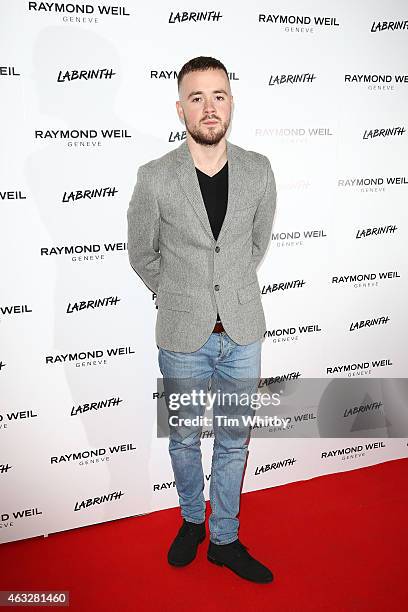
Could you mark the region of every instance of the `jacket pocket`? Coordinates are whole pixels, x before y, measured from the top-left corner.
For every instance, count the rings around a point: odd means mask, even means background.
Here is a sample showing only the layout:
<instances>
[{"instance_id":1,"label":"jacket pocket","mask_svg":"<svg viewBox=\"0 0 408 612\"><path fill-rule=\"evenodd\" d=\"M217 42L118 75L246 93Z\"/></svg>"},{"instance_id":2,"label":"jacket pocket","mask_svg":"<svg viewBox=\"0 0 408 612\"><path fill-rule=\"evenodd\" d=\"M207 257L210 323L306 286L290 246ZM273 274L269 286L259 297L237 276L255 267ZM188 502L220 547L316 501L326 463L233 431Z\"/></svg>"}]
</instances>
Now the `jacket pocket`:
<instances>
[{"instance_id":1,"label":"jacket pocket","mask_svg":"<svg viewBox=\"0 0 408 612\"><path fill-rule=\"evenodd\" d=\"M260 290L258 282L255 281L243 287L237 289L238 299L240 303L246 303L258 297L260 298Z\"/></svg>"},{"instance_id":2,"label":"jacket pocket","mask_svg":"<svg viewBox=\"0 0 408 612\"><path fill-rule=\"evenodd\" d=\"M166 291L167 290L160 289L158 295L156 299L156 305L158 308L162 308L179 311L184 311L188 312L191 311L192 305L192 297L185 294L174 293Z\"/></svg>"}]
</instances>

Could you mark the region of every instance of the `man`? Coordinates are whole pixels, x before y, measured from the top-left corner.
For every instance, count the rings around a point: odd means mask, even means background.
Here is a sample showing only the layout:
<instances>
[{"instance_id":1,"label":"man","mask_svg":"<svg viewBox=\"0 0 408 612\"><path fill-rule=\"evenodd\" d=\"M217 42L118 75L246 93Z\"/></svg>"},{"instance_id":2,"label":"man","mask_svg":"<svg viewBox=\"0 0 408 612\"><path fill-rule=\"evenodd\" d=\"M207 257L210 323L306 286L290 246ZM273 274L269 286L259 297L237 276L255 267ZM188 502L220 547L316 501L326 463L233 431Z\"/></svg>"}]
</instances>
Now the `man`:
<instances>
[{"instance_id":1,"label":"man","mask_svg":"<svg viewBox=\"0 0 408 612\"><path fill-rule=\"evenodd\" d=\"M156 343L167 403L170 388L208 391L208 384L220 391L257 391L261 364L261 344L266 325L256 270L268 247L276 203L276 188L274 176L268 157L232 144L225 138L230 122L233 101L227 70L221 62L211 57L197 57L186 63L179 73L177 111L186 128L187 138L178 148L140 167L128 211L128 248L130 263L149 289L157 294ZM241 417L249 412L237 402L231 407L218 400L214 405L214 443L210 487L211 516L209 520L210 540L207 555L208 561L227 567L243 578L261 583L272 582L272 572L251 556L238 538L240 490L248 449L250 428L240 424L229 425L228 415ZM206 537L205 520L204 480L200 446L202 427L185 425L181 417L170 429L169 450L179 498L183 522L168 552L168 562L175 566L185 566L195 558L198 546ZM203 404L198 407L192 402L181 408L178 416L203 416Z\"/></svg>"}]
</instances>

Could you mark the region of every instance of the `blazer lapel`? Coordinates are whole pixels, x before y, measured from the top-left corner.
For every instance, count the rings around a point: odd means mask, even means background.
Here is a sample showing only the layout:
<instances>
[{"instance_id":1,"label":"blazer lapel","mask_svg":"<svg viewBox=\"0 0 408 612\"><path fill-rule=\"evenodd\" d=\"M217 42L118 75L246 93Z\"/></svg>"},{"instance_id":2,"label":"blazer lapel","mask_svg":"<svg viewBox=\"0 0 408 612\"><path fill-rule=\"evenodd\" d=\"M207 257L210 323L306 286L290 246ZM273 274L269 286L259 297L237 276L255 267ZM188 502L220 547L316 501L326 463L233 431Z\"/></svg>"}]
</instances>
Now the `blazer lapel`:
<instances>
[{"instance_id":1,"label":"blazer lapel","mask_svg":"<svg viewBox=\"0 0 408 612\"><path fill-rule=\"evenodd\" d=\"M184 141L176 150L178 163L176 170L180 183L190 203L193 207L201 222L205 230L213 242L216 242L212 232L197 176L195 165L186 141ZM241 182L241 177L239 169L239 153L237 148L226 140L228 165L228 193L227 208L225 216L218 238L217 243L222 241L227 231L237 203L242 193Z\"/></svg>"}]
</instances>

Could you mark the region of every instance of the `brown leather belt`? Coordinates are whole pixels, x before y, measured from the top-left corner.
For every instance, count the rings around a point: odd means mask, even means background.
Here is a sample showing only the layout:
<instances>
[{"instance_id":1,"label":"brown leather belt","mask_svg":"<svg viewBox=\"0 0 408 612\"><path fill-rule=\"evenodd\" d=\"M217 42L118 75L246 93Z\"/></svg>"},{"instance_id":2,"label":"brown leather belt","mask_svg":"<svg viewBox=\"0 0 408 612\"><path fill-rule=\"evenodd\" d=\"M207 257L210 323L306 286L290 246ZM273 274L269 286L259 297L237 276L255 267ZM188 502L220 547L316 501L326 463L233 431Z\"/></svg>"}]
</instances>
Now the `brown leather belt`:
<instances>
[{"instance_id":1,"label":"brown leather belt","mask_svg":"<svg viewBox=\"0 0 408 612\"><path fill-rule=\"evenodd\" d=\"M217 321L214 327L213 332L214 333L220 333L225 331L221 321Z\"/></svg>"}]
</instances>

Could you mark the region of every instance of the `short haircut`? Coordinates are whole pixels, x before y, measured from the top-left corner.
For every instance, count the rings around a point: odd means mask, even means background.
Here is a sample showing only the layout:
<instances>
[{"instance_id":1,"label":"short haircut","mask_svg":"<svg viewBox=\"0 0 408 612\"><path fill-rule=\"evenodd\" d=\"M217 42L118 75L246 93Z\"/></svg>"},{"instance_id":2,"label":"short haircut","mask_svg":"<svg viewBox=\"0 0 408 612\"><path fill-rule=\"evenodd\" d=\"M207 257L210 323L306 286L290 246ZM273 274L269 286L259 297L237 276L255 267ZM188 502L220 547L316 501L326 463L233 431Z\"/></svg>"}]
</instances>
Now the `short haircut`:
<instances>
[{"instance_id":1,"label":"short haircut","mask_svg":"<svg viewBox=\"0 0 408 612\"><path fill-rule=\"evenodd\" d=\"M223 63L215 58L204 56L200 56L190 60L184 64L178 74L178 91L180 91L180 87L182 80L186 74L196 71L200 71L212 69L219 69L223 70L229 79L229 75Z\"/></svg>"}]
</instances>

